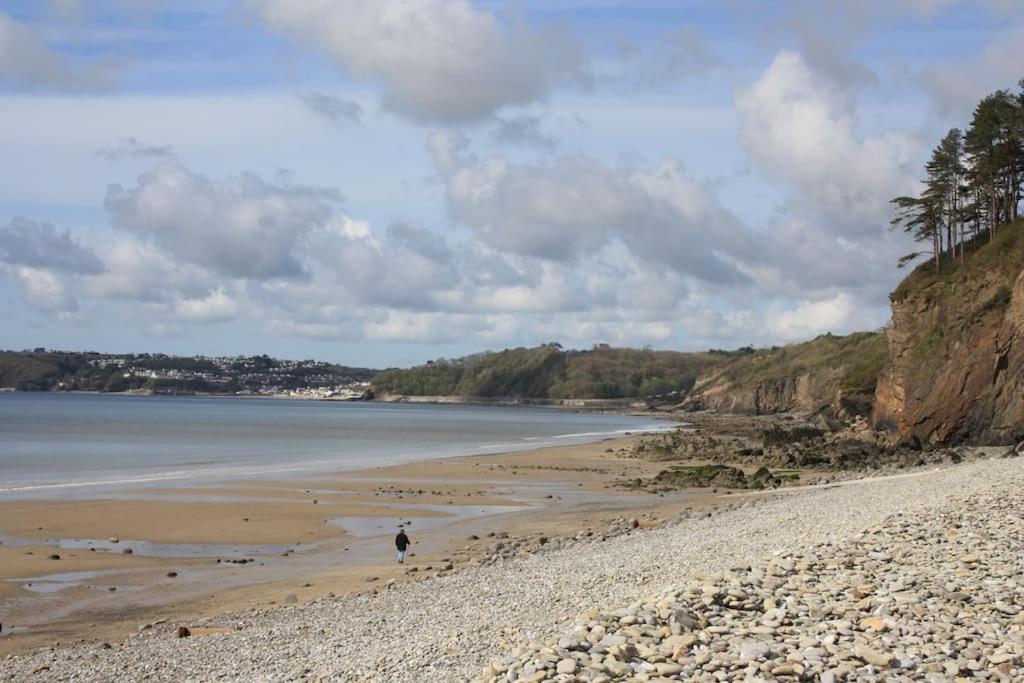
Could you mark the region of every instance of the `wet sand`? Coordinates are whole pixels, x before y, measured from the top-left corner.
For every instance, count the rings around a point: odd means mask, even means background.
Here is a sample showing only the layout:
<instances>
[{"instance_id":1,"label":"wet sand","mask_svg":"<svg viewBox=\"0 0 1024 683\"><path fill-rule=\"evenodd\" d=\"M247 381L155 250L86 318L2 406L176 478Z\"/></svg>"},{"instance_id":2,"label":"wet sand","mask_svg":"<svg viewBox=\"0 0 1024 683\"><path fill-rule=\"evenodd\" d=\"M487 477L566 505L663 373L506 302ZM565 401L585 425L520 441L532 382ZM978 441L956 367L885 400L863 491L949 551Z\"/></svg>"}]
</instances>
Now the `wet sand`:
<instances>
[{"instance_id":1,"label":"wet sand","mask_svg":"<svg viewBox=\"0 0 1024 683\"><path fill-rule=\"evenodd\" d=\"M566 533L617 515L673 515L683 506L707 504L716 497L686 493L665 497L625 492L611 485L617 478L645 476L659 470L658 464L623 456L638 436L611 441L506 454L451 458L287 480L254 480L184 488L118 489L101 498L81 500L20 500L0 502L0 655L70 640L107 641L123 638L145 624L164 619L196 619L239 610L377 588L391 579L405 580L407 567L438 569L473 536L504 531ZM395 564L391 540L399 523L405 522L414 543L408 566Z\"/></svg>"}]
</instances>

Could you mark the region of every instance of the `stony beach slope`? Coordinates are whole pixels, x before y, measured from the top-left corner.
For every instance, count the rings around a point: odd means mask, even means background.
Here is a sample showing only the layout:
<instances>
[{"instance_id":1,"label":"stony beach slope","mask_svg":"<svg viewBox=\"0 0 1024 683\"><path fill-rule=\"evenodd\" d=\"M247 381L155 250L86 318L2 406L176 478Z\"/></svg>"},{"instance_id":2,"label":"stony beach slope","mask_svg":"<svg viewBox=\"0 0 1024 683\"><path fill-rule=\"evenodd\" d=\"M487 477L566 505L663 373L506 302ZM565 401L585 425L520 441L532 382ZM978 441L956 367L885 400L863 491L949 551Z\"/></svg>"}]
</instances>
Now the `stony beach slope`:
<instances>
[{"instance_id":1,"label":"stony beach slope","mask_svg":"<svg viewBox=\"0 0 1024 683\"><path fill-rule=\"evenodd\" d=\"M737 498L733 509L611 539L563 543L558 549L383 589L375 595L320 599L309 604L245 612L205 623L234 630L202 637L176 638L177 624L161 624L115 646L62 646L0 661L0 678L11 680L364 680L385 681L678 679L741 680L814 678L896 680L1021 679L1023 594L1019 569L1024 553L1024 460L996 458L933 471Z\"/></svg>"}]
</instances>

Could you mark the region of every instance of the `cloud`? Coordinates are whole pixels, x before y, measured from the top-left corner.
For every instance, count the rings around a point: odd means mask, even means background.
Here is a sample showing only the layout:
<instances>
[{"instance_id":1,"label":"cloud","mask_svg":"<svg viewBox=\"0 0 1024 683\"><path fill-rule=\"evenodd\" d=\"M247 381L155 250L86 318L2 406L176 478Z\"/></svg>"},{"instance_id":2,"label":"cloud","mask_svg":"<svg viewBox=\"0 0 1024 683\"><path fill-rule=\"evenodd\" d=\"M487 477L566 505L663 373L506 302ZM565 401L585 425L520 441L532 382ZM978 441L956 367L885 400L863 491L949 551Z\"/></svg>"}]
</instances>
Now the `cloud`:
<instances>
[{"instance_id":1,"label":"cloud","mask_svg":"<svg viewBox=\"0 0 1024 683\"><path fill-rule=\"evenodd\" d=\"M419 121L453 123L484 119L505 106L528 104L542 99L559 83L584 80L584 64L580 48L563 32L554 28L536 28L520 22L504 25L497 17L474 6L470 0L377 0L368 3L361 0L249 0L266 25L300 45L309 45L329 56L350 75L378 83L385 108Z\"/></svg>"},{"instance_id":2,"label":"cloud","mask_svg":"<svg viewBox=\"0 0 1024 683\"><path fill-rule=\"evenodd\" d=\"M816 72L839 86L848 88L878 82L878 75L867 66L852 56L855 46L863 38L872 22L878 18L880 8L871 1L860 3L821 3L814 0L792 0L784 6L781 21L783 28L794 34L799 42L802 58ZM894 11L899 3L892 3L891 7L880 11Z\"/></svg>"},{"instance_id":3,"label":"cloud","mask_svg":"<svg viewBox=\"0 0 1024 683\"><path fill-rule=\"evenodd\" d=\"M0 13L0 84L5 83L30 90L87 90L107 88L111 83L111 64L100 62L89 63L85 68L79 68L64 55L51 49L46 43L32 28L13 19L4 13Z\"/></svg>"},{"instance_id":4,"label":"cloud","mask_svg":"<svg viewBox=\"0 0 1024 683\"><path fill-rule=\"evenodd\" d=\"M914 179L910 168L919 151L916 141L906 134L894 133L871 137L857 135L858 124L850 98L832 82L814 73L798 52L781 51L757 81L737 94L736 104L740 117L740 143L768 177L778 178L792 186L794 203L818 212L832 222L844 226L848 232L861 231L866 235L876 236L887 229L890 198L914 189Z\"/></svg>"},{"instance_id":5,"label":"cloud","mask_svg":"<svg viewBox=\"0 0 1024 683\"><path fill-rule=\"evenodd\" d=\"M27 302L35 307L57 313L73 312L78 310L78 302L60 274L44 269L18 266L11 269L14 278Z\"/></svg>"},{"instance_id":6,"label":"cloud","mask_svg":"<svg viewBox=\"0 0 1024 683\"><path fill-rule=\"evenodd\" d=\"M757 236L720 205L707 189L685 175L680 162L670 159L651 169L611 168L592 158L565 155L543 165L516 164L499 155L480 159L469 153L467 139L452 133L434 133L427 144L445 186L449 212L455 221L469 226L483 243L498 251L554 261L570 261L595 252L612 242L619 242L648 263L666 266L709 282L739 284L747 279L734 264L735 259L761 260Z\"/></svg>"},{"instance_id":7,"label":"cloud","mask_svg":"<svg viewBox=\"0 0 1024 683\"><path fill-rule=\"evenodd\" d=\"M311 111L325 119L334 126L341 128L352 125L362 125L363 109L359 103L318 92L309 92L299 95L299 98Z\"/></svg>"},{"instance_id":8,"label":"cloud","mask_svg":"<svg viewBox=\"0 0 1024 683\"><path fill-rule=\"evenodd\" d=\"M172 147L168 145L158 146L144 144L134 137L120 138L116 146L108 147L97 150L98 155L108 160L113 161L125 159L151 159L155 158L166 159L174 156Z\"/></svg>"},{"instance_id":9,"label":"cloud","mask_svg":"<svg viewBox=\"0 0 1024 683\"><path fill-rule=\"evenodd\" d=\"M103 251L104 272L85 279L77 285L83 295L102 300L136 301L151 304L167 303L177 298L200 298L218 287L218 278L200 266L176 261L154 244L128 236L122 239L111 240Z\"/></svg>"},{"instance_id":10,"label":"cloud","mask_svg":"<svg viewBox=\"0 0 1024 683\"><path fill-rule=\"evenodd\" d=\"M109 186L104 203L114 227L156 244L177 260L198 265L224 275L245 278L304 277L307 273L297 253L298 244L316 228L329 222L341 197L338 190L270 182L251 172L219 182L191 172L176 161L165 161L140 176L136 188L126 188L116 184Z\"/></svg>"},{"instance_id":11,"label":"cloud","mask_svg":"<svg viewBox=\"0 0 1024 683\"><path fill-rule=\"evenodd\" d=\"M104 271L103 264L92 250L79 244L68 231L61 233L50 223L40 223L24 218L16 217L5 227L0 227L0 261L17 266L25 266L35 269L48 269L66 273L89 274L98 274Z\"/></svg>"},{"instance_id":12,"label":"cloud","mask_svg":"<svg viewBox=\"0 0 1024 683\"><path fill-rule=\"evenodd\" d=\"M995 34L984 47L980 54L959 60L948 60L927 67L921 74L921 81L935 103L942 112L967 120L977 103L985 96L998 89L1011 88L1024 76L1024 53L1019 49L1024 37L1024 22L1018 22Z\"/></svg>"},{"instance_id":13,"label":"cloud","mask_svg":"<svg viewBox=\"0 0 1024 683\"><path fill-rule=\"evenodd\" d=\"M496 122L491 131L491 136L497 143L517 145L531 146L550 151L554 149L557 144L554 138L543 133L540 125L544 117L524 114L508 117L495 117Z\"/></svg>"},{"instance_id":14,"label":"cloud","mask_svg":"<svg viewBox=\"0 0 1024 683\"><path fill-rule=\"evenodd\" d=\"M769 314L767 324L772 336L789 341L806 340L824 332L841 329L846 326L855 308L856 304L848 294L839 294L829 300L804 302L797 305L791 309Z\"/></svg>"},{"instance_id":15,"label":"cloud","mask_svg":"<svg viewBox=\"0 0 1024 683\"><path fill-rule=\"evenodd\" d=\"M218 289L201 298L183 299L174 302L175 315L182 320L202 322L221 322L233 319L237 316L241 308L239 302L227 294L222 289Z\"/></svg>"}]
</instances>

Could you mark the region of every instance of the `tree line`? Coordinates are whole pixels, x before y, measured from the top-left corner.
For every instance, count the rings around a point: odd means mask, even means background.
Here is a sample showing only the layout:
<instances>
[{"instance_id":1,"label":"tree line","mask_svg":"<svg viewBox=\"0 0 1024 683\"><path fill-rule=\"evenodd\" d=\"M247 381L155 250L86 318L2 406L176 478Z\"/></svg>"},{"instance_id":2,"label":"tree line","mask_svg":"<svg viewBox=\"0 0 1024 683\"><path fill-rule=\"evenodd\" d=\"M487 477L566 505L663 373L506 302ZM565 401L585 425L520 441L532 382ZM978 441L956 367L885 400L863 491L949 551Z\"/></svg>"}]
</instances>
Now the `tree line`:
<instances>
[{"instance_id":1,"label":"tree line","mask_svg":"<svg viewBox=\"0 0 1024 683\"><path fill-rule=\"evenodd\" d=\"M933 151L926 165L923 192L918 196L900 196L891 200L895 208L893 227L901 227L918 241L929 243L936 271L941 271L943 255L948 255L950 264L963 263L967 249L994 238L1001 227L1017 220L1024 176L1024 79L1018 84L1023 92L1000 90L982 99L974 110L970 124L965 131L955 128L949 131ZM915 252L900 258L899 267L928 252Z\"/></svg>"},{"instance_id":2,"label":"tree line","mask_svg":"<svg viewBox=\"0 0 1024 683\"><path fill-rule=\"evenodd\" d=\"M415 368L388 370L375 377L372 383L376 394L459 396L483 398L562 399L605 399L644 398L688 391L702 372L725 361L728 357L713 354L616 348L601 344L590 350L564 350L555 342L531 348L516 348L448 360L440 359Z\"/></svg>"}]
</instances>

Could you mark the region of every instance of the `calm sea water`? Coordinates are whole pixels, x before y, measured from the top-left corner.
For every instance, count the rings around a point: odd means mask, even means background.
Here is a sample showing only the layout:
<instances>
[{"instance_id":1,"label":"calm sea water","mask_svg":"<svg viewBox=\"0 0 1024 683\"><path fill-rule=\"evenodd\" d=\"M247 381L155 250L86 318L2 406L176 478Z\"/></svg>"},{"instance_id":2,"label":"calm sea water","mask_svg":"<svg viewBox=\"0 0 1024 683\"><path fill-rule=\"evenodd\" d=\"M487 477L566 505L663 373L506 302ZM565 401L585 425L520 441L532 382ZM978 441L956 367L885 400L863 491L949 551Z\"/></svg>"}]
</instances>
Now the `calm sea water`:
<instances>
[{"instance_id":1,"label":"calm sea water","mask_svg":"<svg viewBox=\"0 0 1024 683\"><path fill-rule=\"evenodd\" d=\"M670 423L622 415L598 415L543 408L404 404L189 397L155 397L45 393L0 393L0 498L44 494L88 494L125 484L148 485L337 470L457 455L497 453L552 445L592 442L631 431L666 430Z\"/></svg>"}]
</instances>

